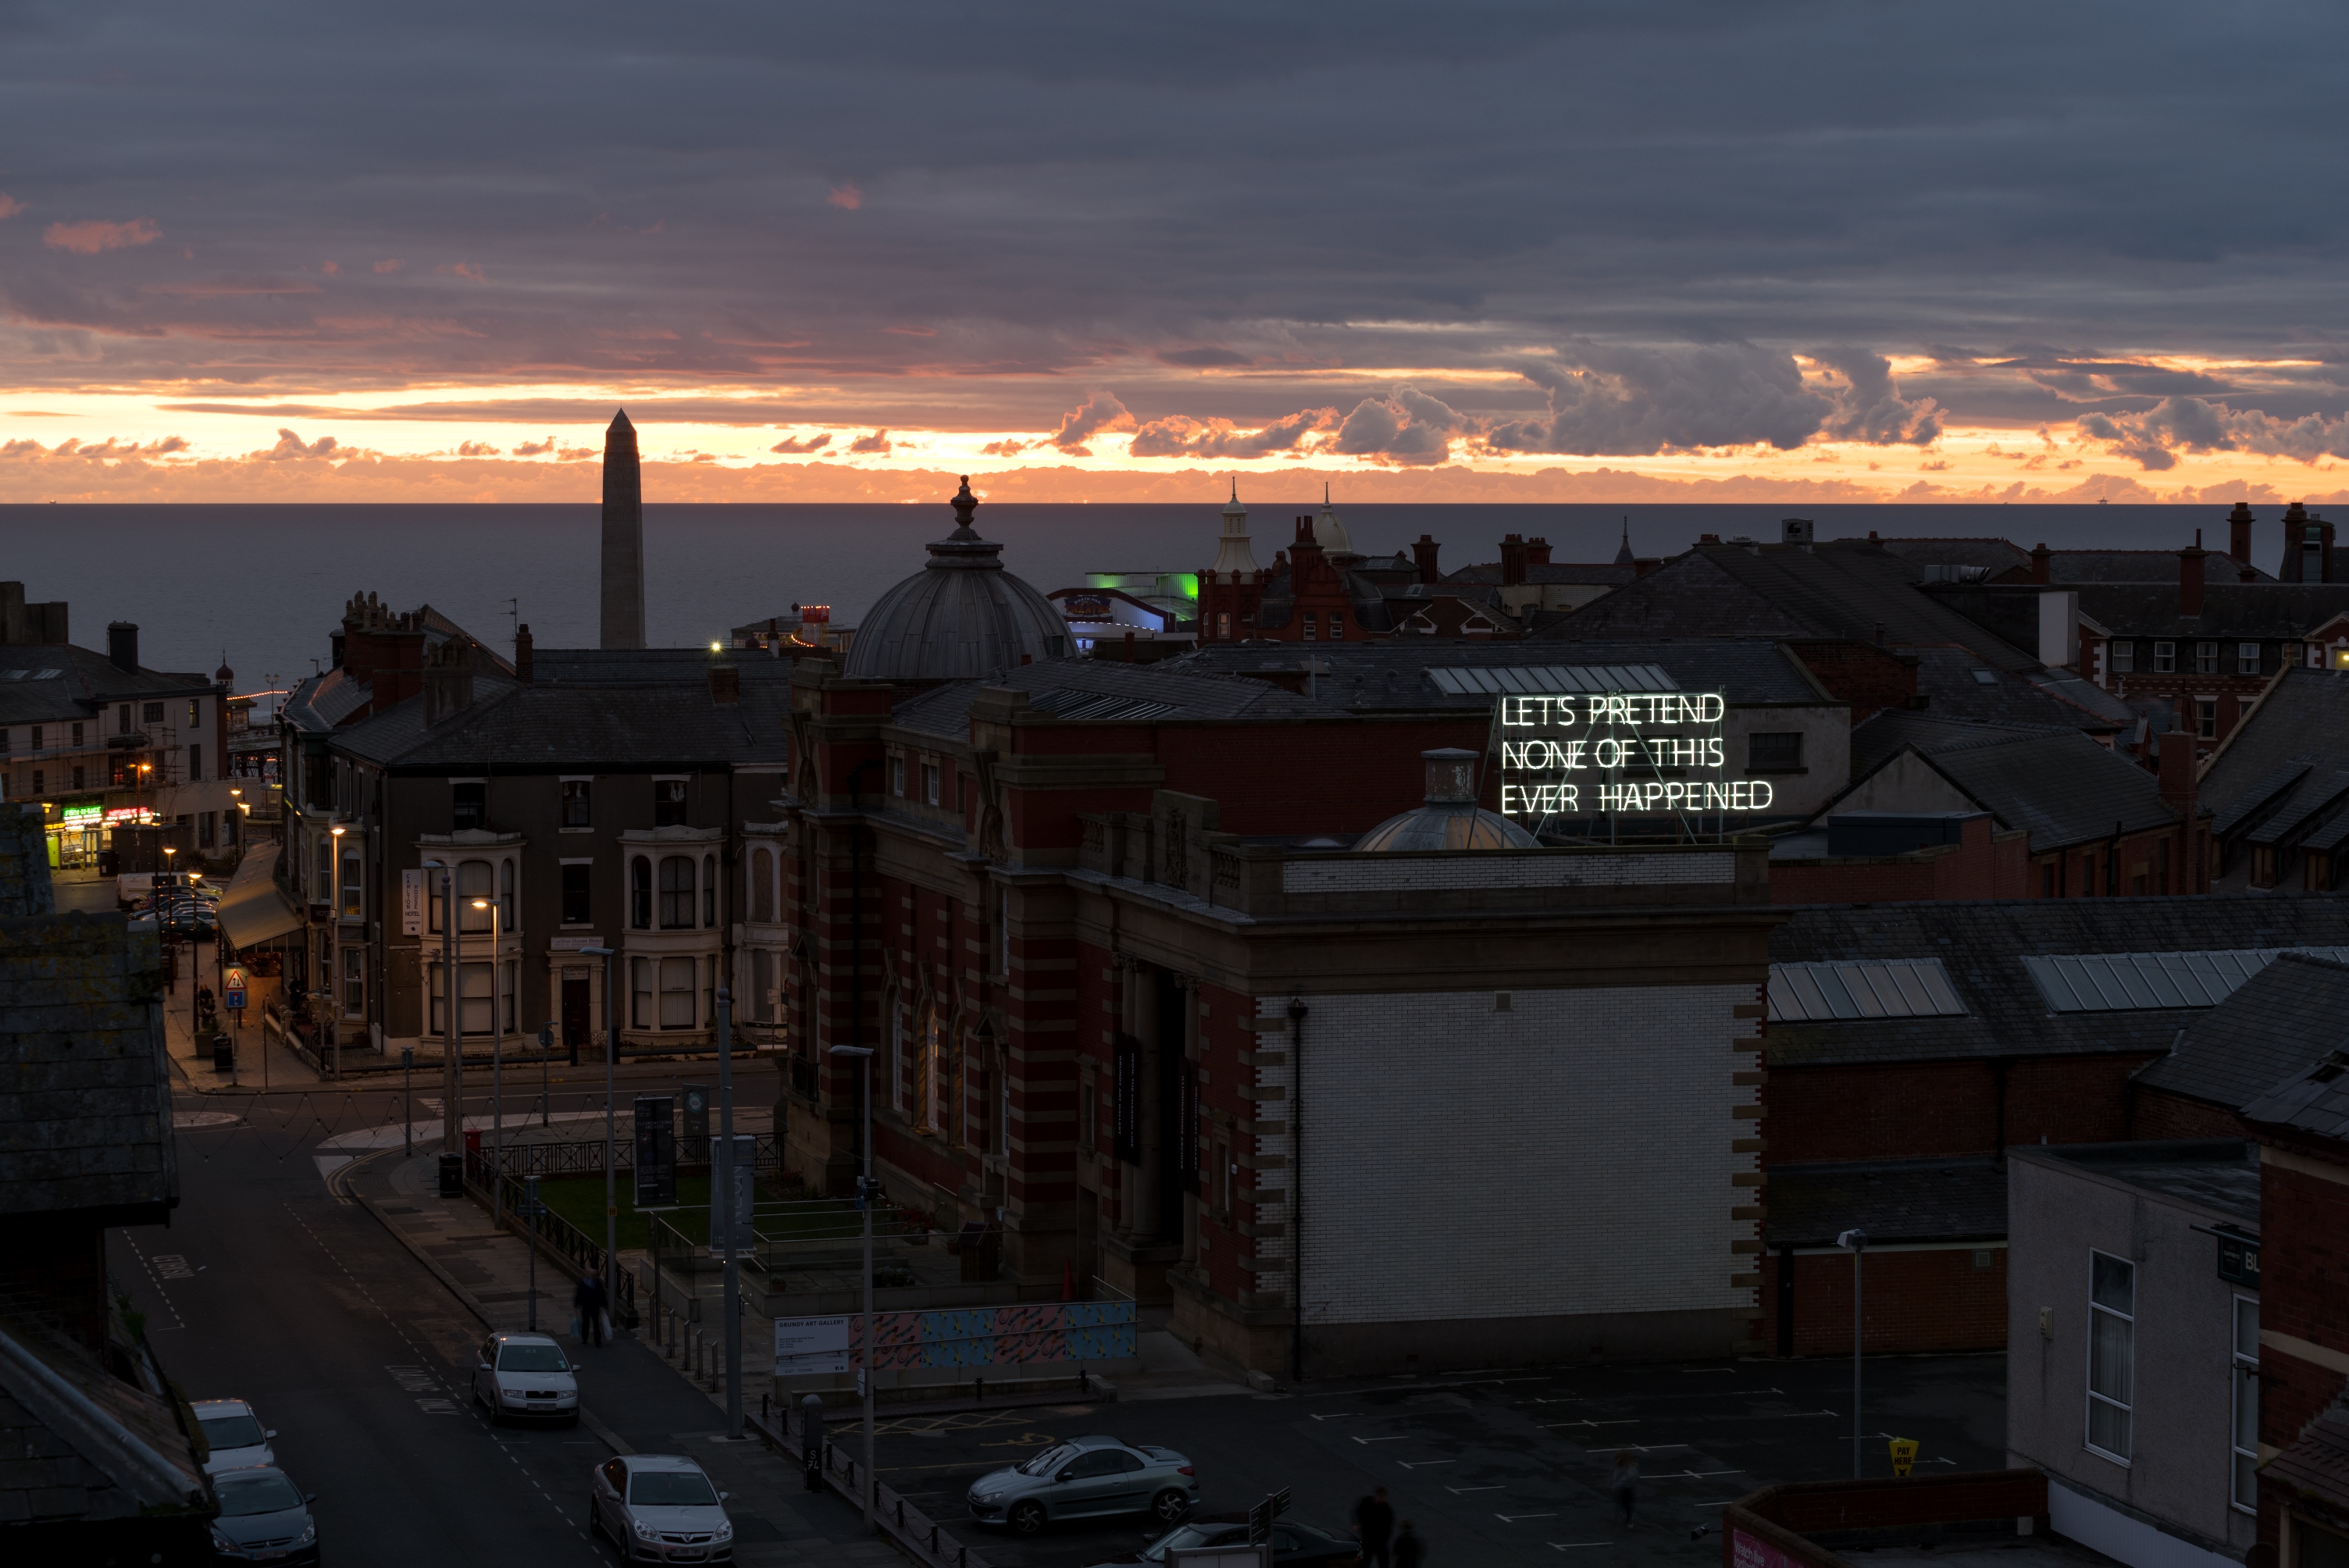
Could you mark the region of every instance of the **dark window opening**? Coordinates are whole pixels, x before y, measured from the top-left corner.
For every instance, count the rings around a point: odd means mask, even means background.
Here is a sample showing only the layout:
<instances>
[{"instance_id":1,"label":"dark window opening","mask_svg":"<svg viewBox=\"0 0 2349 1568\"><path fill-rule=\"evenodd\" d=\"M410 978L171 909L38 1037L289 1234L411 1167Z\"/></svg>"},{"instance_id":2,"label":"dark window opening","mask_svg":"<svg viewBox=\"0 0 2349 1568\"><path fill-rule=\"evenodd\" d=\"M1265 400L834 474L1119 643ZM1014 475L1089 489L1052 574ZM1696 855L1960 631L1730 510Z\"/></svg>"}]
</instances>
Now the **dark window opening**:
<instances>
[{"instance_id":1,"label":"dark window opening","mask_svg":"<svg viewBox=\"0 0 2349 1568\"><path fill-rule=\"evenodd\" d=\"M591 787L588 780L565 780L562 786L562 826L568 828L583 828L590 826Z\"/></svg>"},{"instance_id":2,"label":"dark window opening","mask_svg":"<svg viewBox=\"0 0 2349 1568\"><path fill-rule=\"evenodd\" d=\"M456 783L452 788L452 831L481 830L484 826L485 811L485 785L479 782Z\"/></svg>"},{"instance_id":3,"label":"dark window opening","mask_svg":"<svg viewBox=\"0 0 2349 1568\"><path fill-rule=\"evenodd\" d=\"M1799 770L1802 767L1802 732L1755 732L1749 735L1748 773Z\"/></svg>"},{"instance_id":4,"label":"dark window opening","mask_svg":"<svg viewBox=\"0 0 2349 1568\"><path fill-rule=\"evenodd\" d=\"M655 827L687 826L687 781L682 779L656 780L654 787L654 823Z\"/></svg>"},{"instance_id":5,"label":"dark window opening","mask_svg":"<svg viewBox=\"0 0 2349 1568\"><path fill-rule=\"evenodd\" d=\"M591 884L593 867L587 864L565 864L561 867L562 923L569 924L585 924L592 922Z\"/></svg>"}]
</instances>

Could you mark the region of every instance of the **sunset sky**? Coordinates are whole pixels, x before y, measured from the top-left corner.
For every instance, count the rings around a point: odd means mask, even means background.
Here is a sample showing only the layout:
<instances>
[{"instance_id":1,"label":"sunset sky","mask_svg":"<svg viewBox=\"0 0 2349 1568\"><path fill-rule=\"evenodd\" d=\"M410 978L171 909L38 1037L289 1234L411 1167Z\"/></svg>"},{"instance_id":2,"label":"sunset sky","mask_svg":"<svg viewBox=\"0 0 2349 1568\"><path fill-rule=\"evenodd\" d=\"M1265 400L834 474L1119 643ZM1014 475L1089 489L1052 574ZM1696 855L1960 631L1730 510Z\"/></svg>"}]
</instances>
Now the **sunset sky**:
<instances>
[{"instance_id":1,"label":"sunset sky","mask_svg":"<svg viewBox=\"0 0 2349 1568\"><path fill-rule=\"evenodd\" d=\"M80 3L0 5L0 500L592 500L603 424L624 403L643 434L648 500L935 500L937 474L968 472L1004 499L1195 501L1237 472L1243 495L1300 496L1330 476L1356 500L2349 500L2349 342L2333 67L2349 54L2349 12L2337 5L1570 3L1150 7L530 4L346 6Z\"/></svg>"}]
</instances>

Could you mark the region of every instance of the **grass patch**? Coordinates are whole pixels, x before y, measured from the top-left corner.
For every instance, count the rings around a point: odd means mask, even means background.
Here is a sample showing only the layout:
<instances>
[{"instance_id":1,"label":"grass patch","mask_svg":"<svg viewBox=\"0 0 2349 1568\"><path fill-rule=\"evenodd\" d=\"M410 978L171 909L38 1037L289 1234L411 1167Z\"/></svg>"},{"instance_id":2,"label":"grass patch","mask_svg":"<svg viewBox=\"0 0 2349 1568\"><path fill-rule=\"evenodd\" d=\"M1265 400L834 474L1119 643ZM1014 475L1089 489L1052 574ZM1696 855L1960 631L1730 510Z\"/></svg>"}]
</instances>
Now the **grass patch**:
<instances>
[{"instance_id":1,"label":"grass patch","mask_svg":"<svg viewBox=\"0 0 2349 1568\"><path fill-rule=\"evenodd\" d=\"M756 1228L764 1236L774 1239L844 1239L861 1235L861 1218L852 1201L846 1199L805 1202L796 1186L787 1191L764 1179L758 1182ZM599 1243L604 1234L605 1188L601 1175L540 1181L540 1197L549 1210ZM708 1246L710 1180L707 1175L678 1175L676 1208L665 1215L669 1225L698 1247ZM634 1181L624 1174L616 1185L618 1246L623 1250L650 1248L650 1219L634 1206ZM896 1233L885 1210L883 1234ZM768 1208L788 1201L791 1207ZM665 1245L674 1244L674 1237L665 1237Z\"/></svg>"}]
</instances>

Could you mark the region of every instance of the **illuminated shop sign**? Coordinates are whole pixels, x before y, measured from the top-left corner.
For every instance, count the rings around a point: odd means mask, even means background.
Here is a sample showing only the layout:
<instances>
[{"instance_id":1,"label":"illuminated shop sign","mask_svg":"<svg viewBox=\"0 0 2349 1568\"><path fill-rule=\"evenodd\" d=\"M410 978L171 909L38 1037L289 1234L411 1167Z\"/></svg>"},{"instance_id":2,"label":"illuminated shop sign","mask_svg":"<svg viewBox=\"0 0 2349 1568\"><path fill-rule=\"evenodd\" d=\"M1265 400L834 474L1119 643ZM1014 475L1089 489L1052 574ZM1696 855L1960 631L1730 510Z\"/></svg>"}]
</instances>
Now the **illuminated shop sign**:
<instances>
[{"instance_id":1,"label":"illuminated shop sign","mask_svg":"<svg viewBox=\"0 0 2349 1568\"><path fill-rule=\"evenodd\" d=\"M1768 780L1727 778L1722 724L1727 704L1715 693L1631 692L1603 694L1505 695L1497 698L1495 720L1500 759L1499 810L1508 817L1537 823L1550 817L1737 816L1766 811L1775 795Z\"/></svg>"},{"instance_id":2,"label":"illuminated shop sign","mask_svg":"<svg viewBox=\"0 0 2349 1568\"><path fill-rule=\"evenodd\" d=\"M103 820L109 826L154 822L156 814L150 807L117 807L106 809Z\"/></svg>"},{"instance_id":3,"label":"illuminated shop sign","mask_svg":"<svg viewBox=\"0 0 2349 1568\"><path fill-rule=\"evenodd\" d=\"M103 820L104 810L101 802L91 801L66 802L60 809L61 821L69 826L97 826Z\"/></svg>"},{"instance_id":4,"label":"illuminated shop sign","mask_svg":"<svg viewBox=\"0 0 2349 1568\"><path fill-rule=\"evenodd\" d=\"M1107 593L1071 593L1061 600L1061 606L1065 619L1110 619L1113 614L1113 602Z\"/></svg>"}]
</instances>

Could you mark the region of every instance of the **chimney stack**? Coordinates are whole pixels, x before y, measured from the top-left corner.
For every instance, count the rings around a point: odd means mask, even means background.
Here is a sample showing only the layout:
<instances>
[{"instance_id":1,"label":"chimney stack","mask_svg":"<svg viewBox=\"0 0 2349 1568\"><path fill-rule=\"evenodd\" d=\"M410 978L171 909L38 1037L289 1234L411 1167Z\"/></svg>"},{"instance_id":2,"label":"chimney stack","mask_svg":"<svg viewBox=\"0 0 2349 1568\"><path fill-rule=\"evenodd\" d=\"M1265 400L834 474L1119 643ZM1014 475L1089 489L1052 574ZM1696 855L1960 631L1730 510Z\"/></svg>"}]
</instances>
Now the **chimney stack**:
<instances>
[{"instance_id":1,"label":"chimney stack","mask_svg":"<svg viewBox=\"0 0 2349 1568\"><path fill-rule=\"evenodd\" d=\"M2197 748L2194 736L2174 727L2151 738L2158 751L2158 792L2165 802L2179 812L2185 830L2185 842L2191 845L2197 806ZM2176 891L2189 892L2197 891L2189 868L2186 886Z\"/></svg>"},{"instance_id":2,"label":"chimney stack","mask_svg":"<svg viewBox=\"0 0 2349 1568\"><path fill-rule=\"evenodd\" d=\"M714 706L736 706L740 700L740 671L738 666L730 663L716 663L709 667L710 696Z\"/></svg>"},{"instance_id":3,"label":"chimney stack","mask_svg":"<svg viewBox=\"0 0 2349 1568\"><path fill-rule=\"evenodd\" d=\"M2046 584L2052 581L2052 552L2043 542L2034 546L2031 553L2031 580L2037 584Z\"/></svg>"},{"instance_id":4,"label":"chimney stack","mask_svg":"<svg viewBox=\"0 0 2349 1568\"><path fill-rule=\"evenodd\" d=\"M2197 529L2194 544L2179 552L2179 615L2188 618L2199 617L2202 613L2205 590L2205 560L2207 553L2201 547L2201 532Z\"/></svg>"},{"instance_id":5,"label":"chimney stack","mask_svg":"<svg viewBox=\"0 0 2349 1568\"><path fill-rule=\"evenodd\" d=\"M1411 546L1420 583L1433 585L1440 581L1438 563L1439 544L1428 533L1424 533Z\"/></svg>"},{"instance_id":6,"label":"chimney stack","mask_svg":"<svg viewBox=\"0 0 2349 1568\"><path fill-rule=\"evenodd\" d=\"M528 624L521 624L515 634L513 662L517 677L523 685L534 682L534 642Z\"/></svg>"},{"instance_id":7,"label":"chimney stack","mask_svg":"<svg viewBox=\"0 0 2349 1568\"><path fill-rule=\"evenodd\" d=\"M2238 500L2229 515L2230 533L2229 555L2247 567L2251 563L2254 519L2247 502Z\"/></svg>"},{"instance_id":8,"label":"chimney stack","mask_svg":"<svg viewBox=\"0 0 2349 1568\"><path fill-rule=\"evenodd\" d=\"M1501 583L1504 586L1523 584L1526 581L1527 559L1526 543L1520 534L1511 533L1504 536L1500 543Z\"/></svg>"},{"instance_id":9,"label":"chimney stack","mask_svg":"<svg viewBox=\"0 0 2349 1568\"><path fill-rule=\"evenodd\" d=\"M139 668L139 628L137 624L119 621L109 624L108 633L109 662L125 673L136 673Z\"/></svg>"},{"instance_id":10,"label":"chimney stack","mask_svg":"<svg viewBox=\"0 0 2349 1568\"><path fill-rule=\"evenodd\" d=\"M473 673L465 646L454 638L425 652L421 677L425 723L429 726L436 725L473 706Z\"/></svg>"},{"instance_id":11,"label":"chimney stack","mask_svg":"<svg viewBox=\"0 0 2349 1568\"><path fill-rule=\"evenodd\" d=\"M1551 564L1551 547L1547 539L1537 536L1527 541L1525 549L1526 562L1529 566L1546 566Z\"/></svg>"}]
</instances>

